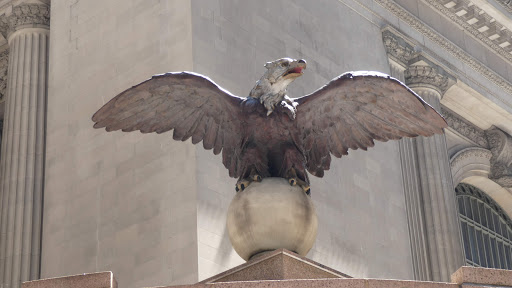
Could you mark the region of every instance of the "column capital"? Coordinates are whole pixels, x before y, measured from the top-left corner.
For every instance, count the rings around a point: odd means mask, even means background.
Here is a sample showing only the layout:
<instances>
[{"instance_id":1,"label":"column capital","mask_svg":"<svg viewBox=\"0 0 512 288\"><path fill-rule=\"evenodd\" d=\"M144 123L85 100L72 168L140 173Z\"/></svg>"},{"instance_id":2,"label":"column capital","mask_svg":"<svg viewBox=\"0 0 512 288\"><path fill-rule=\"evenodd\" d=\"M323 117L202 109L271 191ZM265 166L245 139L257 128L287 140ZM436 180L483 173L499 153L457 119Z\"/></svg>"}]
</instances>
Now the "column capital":
<instances>
[{"instance_id":1,"label":"column capital","mask_svg":"<svg viewBox=\"0 0 512 288\"><path fill-rule=\"evenodd\" d=\"M0 33L7 39L14 32L21 29L26 28L44 28L48 29L50 24L50 6L45 4L33 4L23 3L13 7L11 12L4 15L0 19Z\"/></svg>"},{"instance_id":2,"label":"column capital","mask_svg":"<svg viewBox=\"0 0 512 288\"><path fill-rule=\"evenodd\" d=\"M438 68L430 66L418 65L413 65L408 67L405 71L405 81L407 85L414 89L414 88L418 87L425 88L430 88L438 92L440 97L444 94L449 87L454 84L450 80L444 71Z\"/></svg>"}]
</instances>

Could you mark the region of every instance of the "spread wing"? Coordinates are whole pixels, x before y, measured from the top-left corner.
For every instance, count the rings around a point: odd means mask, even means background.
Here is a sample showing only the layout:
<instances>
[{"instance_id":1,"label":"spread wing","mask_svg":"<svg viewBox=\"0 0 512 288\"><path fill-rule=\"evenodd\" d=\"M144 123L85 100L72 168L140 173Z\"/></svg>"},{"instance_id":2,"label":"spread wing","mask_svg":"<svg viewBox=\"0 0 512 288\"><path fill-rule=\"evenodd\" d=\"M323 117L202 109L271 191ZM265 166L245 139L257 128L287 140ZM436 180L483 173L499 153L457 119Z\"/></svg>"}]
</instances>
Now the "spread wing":
<instances>
[{"instance_id":1,"label":"spread wing","mask_svg":"<svg viewBox=\"0 0 512 288\"><path fill-rule=\"evenodd\" d=\"M429 136L442 133L447 124L443 117L439 114L419 96L399 81L387 75L376 72L362 72L346 72L326 85L309 95L296 99L298 103L296 119L300 135L295 136L294 140L303 148L306 156L306 167L311 174L322 178L325 170L329 169L331 160L330 153L339 158L348 154L348 149L366 149L374 146L374 140L385 141L404 137Z\"/></svg>"},{"instance_id":2,"label":"spread wing","mask_svg":"<svg viewBox=\"0 0 512 288\"><path fill-rule=\"evenodd\" d=\"M93 115L94 128L101 128L105 127L107 131L121 130L125 132L139 130L143 133L157 132L162 133L173 129L173 139L185 141L191 137L194 144L203 141L204 149L213 149L214 154L218 154L223 150L223 163L229 171L230 176L234 178L236 163L236 156L239 152L242 126L240 120L242 116L240 105L243 99L232 95L204 76L187 72L169 73L157 75L121 93L108 102Z\"/></svg>"}]
</instances>

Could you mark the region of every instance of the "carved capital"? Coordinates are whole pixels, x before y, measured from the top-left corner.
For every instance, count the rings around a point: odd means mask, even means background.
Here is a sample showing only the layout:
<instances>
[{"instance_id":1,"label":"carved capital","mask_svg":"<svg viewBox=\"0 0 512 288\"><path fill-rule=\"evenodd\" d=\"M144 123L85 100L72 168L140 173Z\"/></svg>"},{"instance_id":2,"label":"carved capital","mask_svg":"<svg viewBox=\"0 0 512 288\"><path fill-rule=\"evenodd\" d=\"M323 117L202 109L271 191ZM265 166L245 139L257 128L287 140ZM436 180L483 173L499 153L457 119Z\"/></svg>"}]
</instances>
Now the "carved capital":
<instances>
[{"instance_id":1,"label":"carved capital","mask_svg":"<svg viewBox=\"0 0 512 288\"><path fill-rule=\"evenodd\" d=\"M387 53L389 58L398 63L404 67L407 67L408 62L416 55L416 53L413 46L404 40L404 38L400 36L395 32L390 29L392 28L386 27L382 32L383 42Z\"/></svg>"},{"instance_id":2,"label":"carved capital","mask_svg":"<svg viewBox=\"0 0 512 288\"><path fill-rule=\"evenodd\" d=\"M498 128L494 126L486 131L487 139L492 153L491 162L491 172L489 178L493 180L504 187L512 187L512 167L510 167L512 163L512 137Z\"/></svg>"},{"instance_id":3,"label":"carved capital","mask_svg":"<svg viewBox=\"0 0 512 288\"><path fill-rule=\"evenodd\" d=\"M49 27L50 23L50 8L48 5L40 4L21 4L12 8L12 13L2 18L1 19L0 28L0 32L6 39L12 33L17 30L28 27Z\"/></svg>"},{"instance_id":4,"label":"carved capital","mask_svg":"<svg viewBox=\"0 0 512 288\"><path fill-rule=\"evenodd\" d=\"M428 87L433 89L437 91L441 96L450 86L450 82L448 77L437 69L433 67L429 66L418 65L414 65L408 67L405 71L405 80L406 84L412 87Z\"/></svg>"},{"instance_id":5,"label":"carved capital","mask_svg":"<svg viewBox=\"0 0 512 288\"><path fill-rule=\"evenodd\" d=\"M488 144L486 136L484 131L477 127L467 122L461 117L455 113L443 107L442 106L441 112L448 124L448 126L454 130L461 135L478 145L484 148L488 148Z\"/></svg>"}]
</instances>

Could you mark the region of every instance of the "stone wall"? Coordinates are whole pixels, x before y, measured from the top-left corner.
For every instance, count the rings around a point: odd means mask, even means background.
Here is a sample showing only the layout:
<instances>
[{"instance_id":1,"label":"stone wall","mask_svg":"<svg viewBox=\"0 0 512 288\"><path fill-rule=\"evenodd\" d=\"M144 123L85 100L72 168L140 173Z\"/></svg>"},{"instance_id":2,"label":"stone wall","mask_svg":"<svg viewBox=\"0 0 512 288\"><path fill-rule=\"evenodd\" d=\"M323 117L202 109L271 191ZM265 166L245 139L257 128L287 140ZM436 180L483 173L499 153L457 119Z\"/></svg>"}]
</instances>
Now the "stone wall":
<instances>
[{"instance_id":1,"label":"stone wall","mask_svg":"<svg viewBox=\"0 0 512 288\"><path fill-rule=\"evenodd\" d=\"M197 280L196 191L196 151L190 143L176 143L167 135L143 135L138 132L126 134L119 132L111 133L92 129L91 115L115 95L154 74L174 70L192 70L190 1L123 0L109 1L53 1L51 8L51 23L46 160L46 176L42 246L42 278L78 273L111 270L119 276L119 284L124 287L137 287L175 283L190 283Z\"/></svg>"}]
</instances>

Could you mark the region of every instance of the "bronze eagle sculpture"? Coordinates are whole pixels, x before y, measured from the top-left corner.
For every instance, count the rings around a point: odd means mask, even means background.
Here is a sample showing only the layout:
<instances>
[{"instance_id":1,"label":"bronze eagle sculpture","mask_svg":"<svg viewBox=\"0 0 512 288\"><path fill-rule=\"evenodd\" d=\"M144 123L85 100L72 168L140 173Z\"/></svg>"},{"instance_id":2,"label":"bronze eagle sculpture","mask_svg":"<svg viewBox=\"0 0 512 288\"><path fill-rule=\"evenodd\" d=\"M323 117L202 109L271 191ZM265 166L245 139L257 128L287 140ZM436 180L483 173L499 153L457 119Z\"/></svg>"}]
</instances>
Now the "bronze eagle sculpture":
<instances>
[{"instance_id":1,"label":"bronze eagle sculpture","mask_svg":"<svg viewBox=\"0 0 512 288\"><path fill-rule=\"evenodd\" d=\"M222 152L222 161L230 177L237 178L236 191L243 191L252 181L260 181L266 177L281 177L287 179L291 185L299 185L309 195L310 189L307 171L314 176L323 177L324 171L330 168L331 154L339 158L348 154L349 149L366 149L374 146L374 140L385 141L404 137L429 136L442 133L447 124L443 117L413 91L396 79L381 73L364 71L344 73L309 95L293 99L287 96L286 89L289 84L304 73L307 61L283 58L265 64L267 70L246 98L234 96L203 75L187 72L174 72L156 75L114 97L93 115L94 128L106 127L106 131L121 130L125 132L139 130L143 133L162 133L173 129L173 139L184 141L190 138L193 144L203 141L203 147L216 155Z\"/></svg>"}]
</instances>

